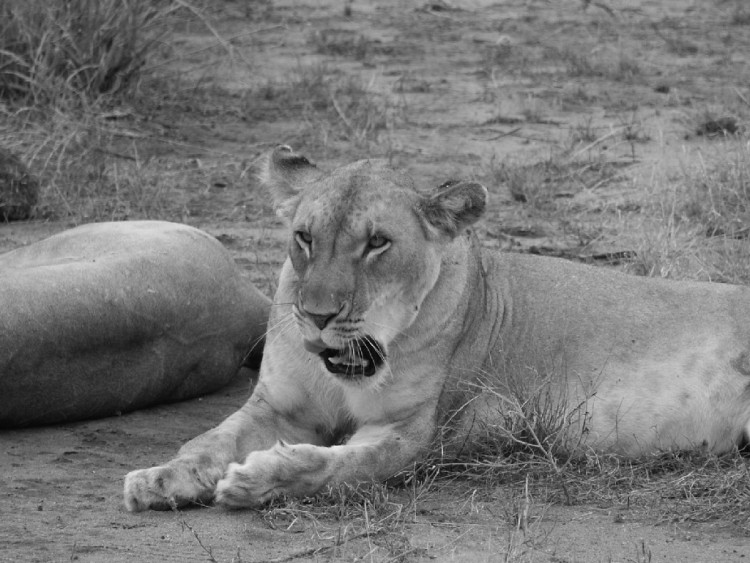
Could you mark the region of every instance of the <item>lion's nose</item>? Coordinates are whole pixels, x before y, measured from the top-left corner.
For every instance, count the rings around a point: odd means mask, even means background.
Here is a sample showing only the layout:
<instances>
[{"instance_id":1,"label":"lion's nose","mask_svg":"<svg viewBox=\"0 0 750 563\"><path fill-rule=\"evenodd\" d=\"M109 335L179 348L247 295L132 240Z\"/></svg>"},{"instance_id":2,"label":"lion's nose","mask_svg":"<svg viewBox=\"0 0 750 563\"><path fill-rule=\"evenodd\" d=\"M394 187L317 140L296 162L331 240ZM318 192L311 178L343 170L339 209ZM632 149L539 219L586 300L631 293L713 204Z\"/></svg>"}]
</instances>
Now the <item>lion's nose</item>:
<instances>
[{"instance_id":1,"label":"lion's nose","mask_svg":"<svg viewBox=\"0 0 750 563\"><path fill-rule=\"evenodd\" d=\"M305 311L307 317L312 321L319 330L323 330L327 325L338 313L330 314L313 314Z\"/></svg>"}]
</instances>

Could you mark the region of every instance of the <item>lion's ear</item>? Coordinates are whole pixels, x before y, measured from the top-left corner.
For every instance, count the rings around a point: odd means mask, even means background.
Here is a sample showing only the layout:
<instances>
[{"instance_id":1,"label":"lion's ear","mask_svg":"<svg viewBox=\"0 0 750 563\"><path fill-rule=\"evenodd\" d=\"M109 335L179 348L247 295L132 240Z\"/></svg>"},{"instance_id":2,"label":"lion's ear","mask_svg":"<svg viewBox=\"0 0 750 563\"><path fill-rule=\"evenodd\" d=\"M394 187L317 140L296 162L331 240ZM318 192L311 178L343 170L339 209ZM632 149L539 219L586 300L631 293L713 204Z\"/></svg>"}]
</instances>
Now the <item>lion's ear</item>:
<instances>
[{"instance_id":1,"label":"lion's ear","mask_svg":"<svg viewBox=\"0 0 750 563\"><path fill-rule=\"evenodd\" d=\"M272 197L275 210L280 216L289 217L293 214L299 199L299 194L306 183L320 177L320 170L305 157L295 153L288 145L279 145L265 159L258 173L258 178L261 184L267 187Z\"/></svg>"},{"instance_id":2,"label":"lion's ear","mask_svg":"<svg viewBox=\"0 0 750 563\"><path fill-rule=\"evenodd\" d=\"M488 194L487 189L479 183L471 182L448 181L441 185L432 193L423 198L418 205L418 212L426 222L429 228L452 237L456 236L479 219L485 210Z\"/></svg>"}]
</instances>

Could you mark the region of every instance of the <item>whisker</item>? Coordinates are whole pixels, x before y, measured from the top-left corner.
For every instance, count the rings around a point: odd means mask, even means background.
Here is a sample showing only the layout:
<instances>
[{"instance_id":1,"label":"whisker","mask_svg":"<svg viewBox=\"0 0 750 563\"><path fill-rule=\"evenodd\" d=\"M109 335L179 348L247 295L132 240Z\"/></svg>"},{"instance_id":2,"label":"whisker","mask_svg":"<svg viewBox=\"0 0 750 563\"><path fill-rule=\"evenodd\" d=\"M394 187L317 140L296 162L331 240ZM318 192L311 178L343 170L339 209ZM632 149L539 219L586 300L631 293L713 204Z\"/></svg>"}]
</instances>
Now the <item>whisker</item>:
<instances>
[{"instance_id":1,"label":"whisker","mask_svg":"<svg viewBox=\"0 0 750 563\"><path fill-rule=\"evenodd\" d=\"M296 322L293 315L290 314L283 317L270 329L266 333L270 336L272 329L274 332L279 331L274 336L272 340L269 342L269 346L275 343L278 339L286 334L295 326Z\"/></svg>"},{"instance_id":2,"label":"whisker","mask_svg":"<svg viewBox=\"0 0 750 563\"><path fill-rule=\"evenodd\" d=\"M391 380L395 379L395 376L393 372L389 361L388 358L381 354L381 355L383 362L383 367L387 370L387 374L386 377Z\"/></svg>"},{"instance_id":3,"label":"whisker","mask_svg":"<svg viewBox=\"0 0 750 563\"><path fill-rule=\"evenodd\" d=\"M366 346L365 349L369 358L369 360L373 365L377 365L378 362L375 359L372 354L373 347L372 345L370 346ZM382 356L382 355L378 349L375 350L377 355L381 356L381 360L385 359ZM364 367L363 365L363 369L364 371ZM361 344L360 347L361 349Z\"/></svg>"},{"instance_id":4,"label":"whisker","mask_svg":"<svg viewBox=\"0 0 750 563\"><path fill-rule=\"evenodd\" d=\"M284 316L280 319L273 325L267 324L266 328L262 335L258 336L253 342L249 343L250 346L243 360L243 364L261 343L269 337L272 330L279 326L283 323L287 322L292 313Z\"/></svg>"},{"instance_id":5,"label":"whisker","mask_svg":"<svg viewBox=\"0 0 750 563\"><path fill-rule=\"evenodd\" d=\"M349 351L350 358L362 358L362 347L358 339L347 340L347 347ZM363 378L365 372L363 364L361 368ZM354 349L356 344L357 350Z\"/></svg>"},{"instance_id":6,"label":"whisker","mask_svg":"<svg viewBox=\"0 0 750 563\"><path fill-rule=\"evenodd\" d=\"M276 323L272 325L268 325L264 335L265 336L269 335L271 331L275 329L284 323L294 320L294 316L291 312L286 315L282 316Z\"/></svg>"}]
</instances>

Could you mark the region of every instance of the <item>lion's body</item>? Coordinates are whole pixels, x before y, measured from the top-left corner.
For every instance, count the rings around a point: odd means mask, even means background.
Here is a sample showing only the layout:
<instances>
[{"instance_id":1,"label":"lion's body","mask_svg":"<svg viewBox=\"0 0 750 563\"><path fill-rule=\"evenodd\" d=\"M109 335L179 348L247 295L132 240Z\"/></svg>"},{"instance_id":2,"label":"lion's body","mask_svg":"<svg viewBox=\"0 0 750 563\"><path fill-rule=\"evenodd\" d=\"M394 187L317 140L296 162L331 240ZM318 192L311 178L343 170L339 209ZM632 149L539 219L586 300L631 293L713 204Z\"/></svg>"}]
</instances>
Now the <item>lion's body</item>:
<instances>
[{"instance_id":1,"label":"lion's body","mask_svg":"<svg viewBox=\"0 0 750 563\"><path fill-rule=\"evenodd\" d=\"M185 225L159 221L126 221L83 225L0 255L0 428L64 422L112 415L168 401L182 400L214 391L233 379L251 343L260 342L271 302L246 280L231 256L214 237Z\"/></svg>"},{"instance_id":2,"label":"lion's body","mask_svg":"<svg viewBox=\"0 0 750 563\"><path fill-rule=\"evenodd\" d=\"M133 510L213 498L229 507L259 504L278 494L312 494L327 483L384 479L423 456L439 439L453 454L486 438L505 438L515 424L536 424L532 419L548 416L557 433L536 440L553 440L558 448L579 445L633 455L659 449L704 446L719 452L731 448L742 438L750 413L750 290L726 285L670 282L636 277L558 260L483 251L468 228L484 210L486 191L477 184L445 184L430 197L415 191L407 177L365 160L325 175L283 147L270 158L265 180L276 193L277 209L290 223L290 256L283 267L270 321L260 379L248 403L221 425L183 446L178 457L165 465L128 474L125 486L126 505Z\"/></svg>"},{"instance_id":3,"label":"lion's body","mask_svg":"<svg viewBox=\"0 0 750 563\"><path fill-rule=\"evenodd\" d=\"M478 354L489 350L480 371L504 395L530 395L544 383L545 393L551 400L562 400L585 428L582 440L591 447L633 455L664 449L705 446L715 451L727 451L740 441L750 415L750 365L747 360L750 340L750 290L744 287L638 278L609 270L580 265L558 259L509 254L485 255L487 286L483 319L477 323ZM578 440L579 425L571 424L569 439ZM497 326L494 334L487 328Z\"/></svg>"}]
</instances>

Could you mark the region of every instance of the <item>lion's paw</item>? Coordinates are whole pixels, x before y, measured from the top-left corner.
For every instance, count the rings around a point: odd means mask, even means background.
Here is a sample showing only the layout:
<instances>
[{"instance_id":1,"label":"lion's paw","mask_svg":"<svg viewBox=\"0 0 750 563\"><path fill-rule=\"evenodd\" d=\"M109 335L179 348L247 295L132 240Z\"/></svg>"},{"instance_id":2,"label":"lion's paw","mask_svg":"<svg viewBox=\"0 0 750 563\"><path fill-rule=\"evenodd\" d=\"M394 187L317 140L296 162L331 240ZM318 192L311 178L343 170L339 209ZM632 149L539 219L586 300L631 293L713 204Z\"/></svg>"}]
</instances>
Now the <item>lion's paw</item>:
<instances>
[{"instance_id":1,"label":"lion's paw","mask_svg":"<svg viewBox=\"0 0 750 563\"><path fill-rule=\"evenodd\" d=\"M325 470L326 464L324 449L309 445L290 445L279 444L268 450L251 452L242 464L233 463L229 465L225 477L216 485L215 502L230 508L252 507L261 505L281 494L300 496L311 495L318 491L328 480Z\"/></svg>"},{"instance_id":2,"label":"lion's paw","mask_svg":"<svg viewBox=\"0 0 750 563\"><path fill-rule=\"evenodd\" d=\"M220 475L213 477L205 474L196 468L192 469L186 466L175 467L166 465L131 472L126 475L124 485L124 504L128 511L140 511L149 509L160 510L167 510L194 502L209 502L213 496L213 485Z\"/></svg>"}]
</instances>

